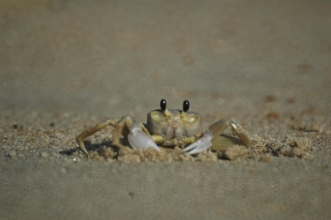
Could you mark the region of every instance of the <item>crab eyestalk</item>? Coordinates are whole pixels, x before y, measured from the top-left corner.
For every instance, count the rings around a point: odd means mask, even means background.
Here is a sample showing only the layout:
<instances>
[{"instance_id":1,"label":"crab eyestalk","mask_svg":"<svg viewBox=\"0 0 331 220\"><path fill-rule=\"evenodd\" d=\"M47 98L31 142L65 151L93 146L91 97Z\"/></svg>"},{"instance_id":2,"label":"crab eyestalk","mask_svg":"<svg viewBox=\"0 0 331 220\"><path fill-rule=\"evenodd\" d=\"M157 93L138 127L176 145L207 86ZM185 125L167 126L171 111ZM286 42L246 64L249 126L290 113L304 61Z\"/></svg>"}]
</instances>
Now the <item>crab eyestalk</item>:
<instances>
[{"instance_id":1,"label":"crab eyestalk","mask_svg":"<svg viewBox=\"0 0 331 220\"><path fill-rule=\"evenodd\" d=\"M189 109L190 105L188 100L184 100L183 105L183 112L187 112Z\"/></svg>"},{"instance_id":2,"label":"crab eyestalk","mask_svg":"<svg viewBox=\"0 0 331 220\"><path fill-rule=\"evenodd\" d=\"M161 99L160 103L160 107L164 115L169 118L171 117L171 113L167 110L166 105L167 104L165 99Z\"/></svg>"},{"instance_id":3,"label":"crab eyestalk","mask_svg":"<svg viewBox=\"0 0 331 220\"><path fill-rule=\"evenodd\" d=\"M183 105L183 111L181 111L181 116L183 119L186 115L186 113L189 109L189 101L188 100L184 100Z\"/></svg>"}]
</instances>

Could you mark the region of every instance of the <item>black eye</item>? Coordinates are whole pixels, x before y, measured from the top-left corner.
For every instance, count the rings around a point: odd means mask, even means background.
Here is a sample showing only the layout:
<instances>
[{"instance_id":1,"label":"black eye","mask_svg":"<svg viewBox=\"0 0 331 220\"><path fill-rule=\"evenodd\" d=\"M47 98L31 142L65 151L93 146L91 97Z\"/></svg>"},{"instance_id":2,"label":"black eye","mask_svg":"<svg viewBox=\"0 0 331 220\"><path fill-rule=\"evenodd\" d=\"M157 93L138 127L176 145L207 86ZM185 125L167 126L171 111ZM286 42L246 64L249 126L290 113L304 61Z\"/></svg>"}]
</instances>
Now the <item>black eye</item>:
<instances>
[{"instance_id":1,"label":"black eye","mask_svg":"<svg viewBox=\"0 0 331 220\"><path fill-rule=\"evenodd\" d=\"M166 100L165 99L161 99L160 104L161 110L164 111L166 110Z\"/></svg>"},{"instance_id":2,"label":"black eye","mask_svg":"<svg viewBox=\"0 0 331 220\"><path fill-rule=\"evenodd\" d=\"M186 112L189 110L189 101L187 100L186 99L183 103L183 111Z\"/></svg>"}]
</instances>

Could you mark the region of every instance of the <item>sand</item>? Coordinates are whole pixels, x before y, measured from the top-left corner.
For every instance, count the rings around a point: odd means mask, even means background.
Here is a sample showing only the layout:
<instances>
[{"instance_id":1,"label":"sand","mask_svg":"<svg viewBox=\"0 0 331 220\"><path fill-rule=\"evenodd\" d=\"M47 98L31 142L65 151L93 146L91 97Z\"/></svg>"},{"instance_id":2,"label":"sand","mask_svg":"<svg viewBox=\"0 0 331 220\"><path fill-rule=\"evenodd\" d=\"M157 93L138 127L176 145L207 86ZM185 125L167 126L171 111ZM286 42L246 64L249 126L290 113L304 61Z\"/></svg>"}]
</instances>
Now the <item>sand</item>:
<instances>
[{"instance_id":1,"label":"sand","mask_svg":"<svg viewBox=\"0 0 331 220\"><path fill-rule=\"evenodd\" d=\"M221 219L331 219L331 100L331 3L323 0L313 2L296 0L278 1L161 1L104 1L46 0L13 1L5 0L0 3L0 219ZM151 150L118 152L111 144L111 128L107 128L86 139L89 156L79 150L75 138L80 132L108 118L131 115L139 121L145 122L148 111L158 108L161 98L166 98L169 108L180 109L185 98L190 101L191 110L203 115L205 128L219 119L233 120L243 128L252 140L252 148L236 145L221 152L206 151L194 156L182 155L179 149L162 149L161 154Z\"/></svg>"}]
</instances>

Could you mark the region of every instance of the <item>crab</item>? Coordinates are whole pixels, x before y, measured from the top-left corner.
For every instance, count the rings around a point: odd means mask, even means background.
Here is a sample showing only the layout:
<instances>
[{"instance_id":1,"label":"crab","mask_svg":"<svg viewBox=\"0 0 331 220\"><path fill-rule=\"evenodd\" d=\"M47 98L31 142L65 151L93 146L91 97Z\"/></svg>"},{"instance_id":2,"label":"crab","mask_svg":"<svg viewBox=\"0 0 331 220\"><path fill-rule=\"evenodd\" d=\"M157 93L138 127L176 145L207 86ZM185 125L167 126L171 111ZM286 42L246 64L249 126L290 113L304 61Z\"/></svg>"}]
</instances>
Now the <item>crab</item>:
<instances>
[{"instance_id":1,"label":"crab","mask_svg":"<svg viewBox=\"0 0 331 220\"><path fill-rule=\"evenodd\" d=\"M184 154L196 154L209 148L212 150L223 150L232 145L243 144L249 149L251 143L250 139L234 122L227 120L220 120L211 125L208 129L203 130L202 117L200 114L188 111L190 106L188 99L184 101L182 110L173 110L167 109L167 104L165 98L160 101L160 109L153 110L147 114L147 124L139 123L132 117L128 115L120 118L111 118L84 131L77 136L76 140L81 150L87 154L89 154L84 144L84 139L110 125L114 127L112 139L112 143L122 149L126 148L120 141L123 136L127 138L130 145L133 149L143 149L152 148L159 152L161 147L173 148L177 146L181 147ZM223 133L229 127L240 139Z\"/></svg>"}]
</instances>

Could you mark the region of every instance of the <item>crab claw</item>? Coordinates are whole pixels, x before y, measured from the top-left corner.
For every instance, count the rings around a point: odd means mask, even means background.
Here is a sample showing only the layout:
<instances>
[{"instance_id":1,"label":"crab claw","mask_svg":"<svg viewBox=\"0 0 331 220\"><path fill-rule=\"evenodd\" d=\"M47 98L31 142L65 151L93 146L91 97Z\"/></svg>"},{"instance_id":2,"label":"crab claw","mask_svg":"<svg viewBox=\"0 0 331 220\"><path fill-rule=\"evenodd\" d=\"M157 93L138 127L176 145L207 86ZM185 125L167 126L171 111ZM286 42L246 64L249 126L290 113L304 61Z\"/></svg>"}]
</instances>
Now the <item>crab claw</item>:
<instances>
[{"instance_id":1,"label":"crab claw","mask_svg":"<svg viewBox=\"0 0 331 220\"><path fill-rule=\"evenodd\" d=\"M128 135L128 140L132 148L137 149L146 149L151 147L158 151L160 151L160 149L149 135L142 131L140 124L136 123L130 127L130 132Z\"/></svg>"},{"instance_id":2,"label":"crab claw","mask_svg":"<svg viewBox=\"0 0 331 220\"><path fill-rule=\"evenodd\" d=\"M212 144L211 141L213 137L212 133L208 130L207 130L202 137L195 142L191 144L182 150L184 152L187 154L193 154L198 153L204 150L209 148Z\"/></svg>"}]
</instances>

